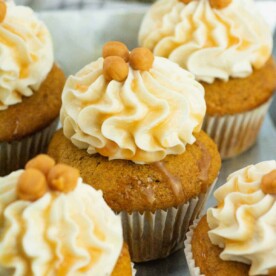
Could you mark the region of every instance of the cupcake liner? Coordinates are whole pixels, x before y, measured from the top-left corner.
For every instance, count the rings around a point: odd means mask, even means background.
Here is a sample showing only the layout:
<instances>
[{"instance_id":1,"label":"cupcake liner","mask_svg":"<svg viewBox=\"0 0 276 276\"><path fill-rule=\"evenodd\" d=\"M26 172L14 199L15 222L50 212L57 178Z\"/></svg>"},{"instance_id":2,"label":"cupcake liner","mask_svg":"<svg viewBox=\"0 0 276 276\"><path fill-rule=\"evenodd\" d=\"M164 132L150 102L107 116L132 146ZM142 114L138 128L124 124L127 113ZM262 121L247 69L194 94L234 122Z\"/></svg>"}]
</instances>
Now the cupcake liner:
<instances>
[{"instance_id":1,"label":"cupcake liner","mask_svg":"<svg viewBox=\"0 0 276 276\"><path fill-rule=\"evenodd\" d=\"M143 262L167 257L167 256L180 249L184 246L185 235L191 222L197 217L198 217L205 206L206 201L212 190L216 182L216 180L211 186L206 193L202 193L197 197L193 198L187 202L176 207L172 207L164 210L158 210L154 212L147 211L142 213L138 212L134 212L130 214L124 211L120 212L121 219L123 227L124 239L128 245L132 261L137 262Z\"/></svg>"},{"instance_id":2,"label":"cupcake liner","mask_svg":"<svg viewBox=\"0 0 276 276\"><path fill-rule=\"evenodd\" d=\"M132 276L135 276L137 272L134 266L134 263L131 263L132 272Z\"/></svg>"},{"instance_id":3,"label":"cupcake liner","mask_svg":"<svg viewBox=\"0 0 276 276\"><path fill-rule=\"evenodd\" d=\"M270 105L272 101L272 99L255 109L254 110L234 115L218 116L212 116L206 115L205 120L203 125L203 129L214 141L217 145L222 158L225 159L233 157L240 154L248 149L255 143L264 119Z\"/></svg>"},{"instance_id":4,"label":"cupcake liner","mask_svg":"<svg viewBox=\"0 0 276 276\"><path fill-rule=\"evenodd\" d=\"M27 161L36 155L46 150L51 138L55 131L57 127L58 123L58 118L48 126L42 130L36 133L21 140L12 142L11 143L5 142L0 143L0 176L8 175L9 173L18 169L23 168Z\"/></svg>"},{"instance_id":5,"label":"cupcake liner","mask_svg":"<svg viewBox=\"0 0 276 276\"><path fill-rule=\"evenodd\" d=\"M204 274L201 274L200 269L199 267L196 267L195 262L193 258L192 248L191 243L194 230L198 224L200 220L200 218L194 221L193 225L190 226L189 230L186 235L185 246L185 250L184 250L187 263L190 273L191 276L204 276Z\"/></svg>"}]
</instances>

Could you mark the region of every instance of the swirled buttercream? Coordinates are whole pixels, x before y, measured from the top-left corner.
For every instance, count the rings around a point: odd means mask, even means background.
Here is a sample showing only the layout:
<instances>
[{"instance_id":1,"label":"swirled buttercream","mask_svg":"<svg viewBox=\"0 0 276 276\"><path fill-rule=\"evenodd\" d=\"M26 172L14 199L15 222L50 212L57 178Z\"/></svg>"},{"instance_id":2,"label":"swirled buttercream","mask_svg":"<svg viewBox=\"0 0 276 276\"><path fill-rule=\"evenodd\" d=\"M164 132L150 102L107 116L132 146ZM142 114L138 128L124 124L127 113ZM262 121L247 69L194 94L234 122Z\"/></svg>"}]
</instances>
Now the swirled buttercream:
<instances>
[{"instance_id":1,"label":"swirled buttercream","mask_svg":"<svg viewBox=\"0 0 276 276\"><path fill-rule=\"evenodd\" d=\"M30 8L16 5L12 3L6 3L7 7L7 13L5 19L0 25L0 110L6 109L10 106L21 102L23 97L29 97L38 89L49 73L53 65L53 50L51 37L45 25L38 19Z\"/></svg>"},{"instance_id":2,"label":"swirled buttercream","mask_svg":"<svg viewBox=\"0 0 276 276\"><path fill-rule=\"evenodd\" d=\"M252 0L233 0L229 6L223 9L212 9L208 0L191 1L189 4L185 4L178 0L159 0L154 4L145 17L140 30L139 39L140 45L151 49L155 55L168 58L196 75L197 80L212 83L215 79L219 79L227 81L230 77L239 78L243 78L249 76L252 72L254 68L258 69L264 65L271 55L272 51L272 35L267 24L266 24L257 10Z\"/></svg>"},{"instance_id":3,"label":"swirled buttercream","mask_svg":"<svg viewBox=\"0 0 276 276\"><path fill-rule=\"evenodd\" d=\"M71 140L74 145L81 149L87 149L88 153L93 154L97 152L112 159L122 159L131 160L137 163L148 163L158 161L170 154L180 154L184 152L186 144L191 144L195 142L194 132L200 131L206 108L204 97L204 89L199 83L195 81L194 76L169 60L162 58L156 58L150 71L142 71L134 70L130 67L127 79L123 83L115 81L107 82L103 75L103 59L101 58L87 66L74 76L69 77L63 92L62 99L61 119L65 136Z\"/></svg>"},{"instance_id":4,"label":"swirled buttercream","mask_svg":"<svg viewBox=\"0 0 276 276\"><path fill-rule=\"evenodd\" d=\"M276 195L262 193L261 185L262 177L276 169L276 161L266 161L253 166L249 166L230 175L227 180L227 183L218 189L215 194L218 204L217 208L212 208L208 210L207 217L209 226L212 230L208 233L212 243L222 248L224 248L220 256L222 260L242 262L251 266L249 275L267 275L272 271L276 269Z\"/></svg>"},{"instance_id":5,"label":"swirled buttercream","mask_svg":"<svg viewBox=\"0 0 276 276\"><path fill-rule=\"evenodd\" d=\"M43 197L34 202L18 200L16 191L18 180L23 171L22 170L0 179L0 275L30 276L87 275L92 276L111 275L120 254L123 244L121 223L119 219L106 204L102 197L102 193L82 183L80 178L75 190L67 194L51 191L47 192Z\"/></svg>"}]
</instances>

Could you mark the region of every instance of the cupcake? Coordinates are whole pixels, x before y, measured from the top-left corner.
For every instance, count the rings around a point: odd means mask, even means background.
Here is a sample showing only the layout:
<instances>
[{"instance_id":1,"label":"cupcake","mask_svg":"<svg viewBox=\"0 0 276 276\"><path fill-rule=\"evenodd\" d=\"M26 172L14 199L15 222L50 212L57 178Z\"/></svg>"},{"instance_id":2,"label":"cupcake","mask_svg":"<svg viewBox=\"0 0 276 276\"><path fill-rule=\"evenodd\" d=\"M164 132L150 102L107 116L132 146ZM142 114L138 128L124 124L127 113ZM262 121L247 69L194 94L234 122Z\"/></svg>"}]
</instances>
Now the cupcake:
<instances>
[{"instance_id":1,"label":"cupcake","mask_svg":"<svg viewBox=\"0 0 276 276\"><path fill-rule=\"evenodd\" d=\"M146 261L165 257L183 246L186 231L191 220L198 215L219 173L221 162L216 145L201 129L205 113L204 88L195 80L193 75L166 59L153 56L149 49L137 48L130 52L125 45L119 42L108 42L103 49L103 57L85 67L74 76L69 77L63 90L62 99L61 120L63 128L55 134L49 146L48 152L55 160L77 168L85 182L102 191L108 205L121 216L125 240L129 246L132 259L137 262Z\"/></svg>"},{"instance_id":2,"label":"cupcake","mask_svg":"<svg viewBox=\"0 0 276 276\"><path fill-rule=\"evenodd\" d=\"M117 276L122 275L131 276L132 272L130 258L127 247L123 242L122 228L120 220L106 204L102 197L102 193L83 183L78 170L62 164L56 164L48 155L40 155L27 163L25 170L19 170L0 178L0 216L1 220L0 231L1 235L0 246L0 275L40 276L45 275L86 275L93 276L106 275Z\"/></svg>"},{"instance_id":3,"label":"cupcake","mask_svg":"<svg viewBox=\"0 0 276 276\"><path fill-rule=\"evenodd\" d=\"M49 33L46 27L35 15L32 10L26 7L18 6L11 2L0 1L0 111L0 175L5 175L13 171L23 167L26 162L33 156L46 149L49 141L57 126L57 119L61 105L61 94L65 81L65 77L62 71L54 63L52 41Z\"/></svg>"},{"instance_id":4,"label":"cupcake","mask_svg":"<svg viewBox=\"0 0 276 276\"><path fill-rule=\"evenodd\" d=\"M139 40L140 45L149 48L155 55L165 57L175 62L195 75L197 80L204 86L207 111L203 128L217 144L223 159L233 157L249 149L255 142L264 118L270 105L276 84L276 66L272 56L272 35L269 28L260 15L252 0L158 0L147 13L140 29Z\"/></svg>"},{"instance_id":5,"label":"cupcake","mask_svg":"<svg viewBox=\"0 0 276 276\"><path fill-rule=\"evenodd\" d=\"M217 207L210 208L205 216L197 223L193 226L187 235L187 239L185 243L185 252L191 275L219 276L226 275L246 276L247 275L276 275L276 197L276 161L272 160L249 166L234 173L229 176L226 183L215 192L215 197L217 201Z\"/></svg>"}]
</instances>

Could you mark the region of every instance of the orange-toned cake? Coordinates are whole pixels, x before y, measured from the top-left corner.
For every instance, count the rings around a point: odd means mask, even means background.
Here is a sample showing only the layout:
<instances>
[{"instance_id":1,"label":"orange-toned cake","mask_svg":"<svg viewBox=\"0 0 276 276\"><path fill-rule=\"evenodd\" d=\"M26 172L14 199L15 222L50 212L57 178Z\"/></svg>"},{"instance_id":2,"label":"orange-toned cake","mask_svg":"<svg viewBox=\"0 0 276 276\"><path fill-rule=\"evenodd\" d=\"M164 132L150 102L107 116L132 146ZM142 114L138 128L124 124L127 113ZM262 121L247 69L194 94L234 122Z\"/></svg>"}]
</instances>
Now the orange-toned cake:
<instances>
[{"instance_id":1,"label":"orange-toned cake","mask_svg":"<svg viewBox=\"0 0 276 276\"><path fill-rule=\"evenodd\" d=\"M0 175L5 175L12 171L23 167L27 160L38 153L44 151L57 125L57 119L61 105L61 94L65 81L65 76L59 67L55 65L54 61L52 41L48 30L44 24L39 20L31 9L23 6L18 6L11 2L6 2L0 0L0 57L1 61L0 68L0 165Z\"/></svg>"},{"instance_id":2,"label":"orange-toned cake","mask_svg":"<svg viewBox=\"0 0 276 276\"><path fill-rule=\"evenodd\" d=\"M275 247L276 241L275 225L276 221L276 161L272 160L249 166L245 168L235 172L229 176L226 183L216 190L214 195L217 200L217 207L211 208L207 211L207 216L205 216L197 223L192 226L185 243L185 252L191 275L222 276L275 275L276 263L276 251Z\"/></svg>"},{"instance_id":3,"label":"orange-toned cake","mask_svg":"<svg viewBox=\"0 0 276 276\"><path fill-rule=\"evenodd\" d=\"M67 165L55 163L53 159L46 155L39 155L27 163L25 169L16 171L7 176L0 178L0 201L1 207L0 211L1 221L0 230L1 234L0 249L0 274L6 276L15 275L30 276L53 275L85 275L94 276L105 275L116 276L121 275L132 276L132 268L128 248L123 242L122 228L120 218L116 216L103 200L102 193L83 183L78 170Z\"/></svg>"},{"instance_id":4,"label":"orange-toned cake","mask_svg":"<svg viewBox=\"0 0 276 276\"><path fill-rule=\"evenodd\" d=\"M276 65L272 56L272 35L270 29L261 16L252 0L174 0L170 1L164 0L158 0L149 10L141 26L139 37L140 45L149 48L155 55L167 58L193 73L205 88L205 96L207 107L207 113L203 128L214 140L218 145L222 158L226 159L237 155L249 149L255 142L264 118L272 99L276 86Z\"/></svg>"}]
</instances>

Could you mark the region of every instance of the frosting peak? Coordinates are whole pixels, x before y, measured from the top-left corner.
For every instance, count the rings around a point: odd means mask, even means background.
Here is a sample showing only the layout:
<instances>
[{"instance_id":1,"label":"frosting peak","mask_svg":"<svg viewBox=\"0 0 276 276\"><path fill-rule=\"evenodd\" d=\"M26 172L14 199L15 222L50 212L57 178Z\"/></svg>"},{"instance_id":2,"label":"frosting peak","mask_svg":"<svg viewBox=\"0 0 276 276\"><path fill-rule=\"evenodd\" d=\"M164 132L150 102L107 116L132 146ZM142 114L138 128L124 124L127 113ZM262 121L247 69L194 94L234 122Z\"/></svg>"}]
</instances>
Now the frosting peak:
<instances>
[{"instance_id":1,"label":"frosting peak","mask_svg":"<svg viewBox=\"0 0 276 276\"><path fill-rule=\"evenodd\" d=\"M276 194L266 194L262 189L262 179L272 172L276 170L276 160L259 163L260 164L249 166L230 175L227 180L227 183L220 187L214 194L219 207L208 209L207 216L209 227L213 230L209 231L209 236L212 243L224 249L220 255L221 259L242 262L251 266L249 273L251 275L267 275L276 268Z\"/></svg>"},{"instance_id":2,"label":"frosting peak","mask_svg":"<svg viewBox=\"0 0 276 276\"><path fill-rule=\"evenodd\" d=\"M45 25L38 19L30 8L21 6L17 6L13 3L4 3L0 1L0 18L3 14L2 9L3 4L7 8L6 13L0 21L0 57L1 61L0 66L0 110L6 109L10 106L21 102L23 97L29 97L38 89L49 73L53 65L53 49L50 35Z\"/></svg>"},{"instance_id":3,"label":"frosting peak","mask_svg":"<svg viewBox=\"0 0 276 276\"><path fill-rule=\"evenodd\" d=\"M112 81L108 82L103 76L103 66L104 60L101 58L88 65L74 76L70 76L65 86L62 96L61 120L63 125L65 136L71 140L73 144L82 149L86 149L90 154L99 153L112 159L122 159L131 160L137 163L149 163L158 161L164 158L169 154L180 154L184 152L186 144L191 144L196 141L192 133L200 131L206 109L204 98L204 89L199 83L195 81L194 76L168 60L156 57L153 62L152 67L147 71L134 70L130 65L128 76L124 82Z\"/></svg>"},{"instance_id":4,"label":"frosting peak","mask_svg":"<svg viewBox=\"0 0 276 276\"><path fill-rule=\"evenodd\" d=\"M48 190L43 196L34 202L19 200L17 196L17 189L18 181L24 171L20 170L0 179L0 231L1 235L0 244L0 275L10 276L14 275L27 276L60 276L87 275L92 276L111 275L119 257L123 243L121 221L106 204L100 192L85 184L79 179L77 185L74 190L68 193L64 193Z\"/></svg>"},{"instance_id":5,"label":"frosting peak","mask_svg":"<svg viewBox=\"0 0 276 276\"><path fill-rule=\"evenodd\" d=\"M197 80L212 83L215 79L219 79L227 81L230 77L239 78L243 78L249 76L252 72L254 68L257 69L263 66L269 58L272 52L272 36L268 26L264 21L258 12L252 0L234 0L226 7L222 9L216 9L211 6L213 1L206 0L190 1L187 5L177 0L159 0L154 4L145 17L140 30L139 39L140 45L149 48L157 56L167 57L189 71L196 75Z\"/></svg>"}]
</instances>

